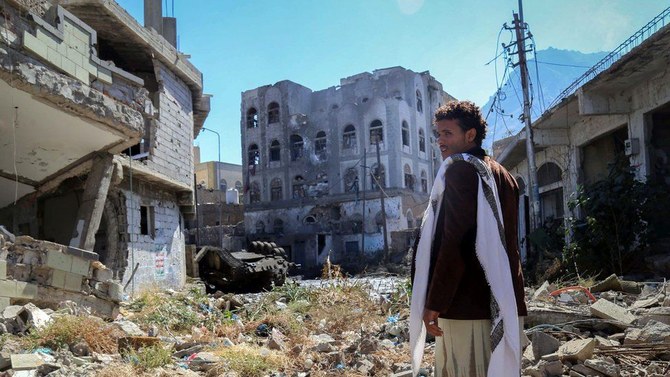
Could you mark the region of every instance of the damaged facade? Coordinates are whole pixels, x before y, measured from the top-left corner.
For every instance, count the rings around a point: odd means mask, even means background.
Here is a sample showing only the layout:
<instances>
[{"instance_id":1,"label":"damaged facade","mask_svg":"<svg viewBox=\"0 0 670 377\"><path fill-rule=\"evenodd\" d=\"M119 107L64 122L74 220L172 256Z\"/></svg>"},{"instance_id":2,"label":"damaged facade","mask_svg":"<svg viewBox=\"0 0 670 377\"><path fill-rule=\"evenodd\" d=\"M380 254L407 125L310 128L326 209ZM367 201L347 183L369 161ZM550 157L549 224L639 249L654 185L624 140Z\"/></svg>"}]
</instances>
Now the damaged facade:
<instances>
[{"instance_id":1,"label":"damaged facade","mask_svg":"<svg viewBox=\"0 0 670 377\"><path fill-rule=\"evenodd\" d=\"M367 257L373 257L384 248L383 223L380 195L383 187L389 248L391 252L405 252L411 241L411 229L417 226L428 201L428 195L439 160L433 149L431 123L433 113L440 104L453 98L442 90L442 85L427 72L415 73L400 66L343 78L338 86L315 92L290 80L242 92L241 125L245 192L244 196L246 233L249 238L272 241L285 249L293 261L308 269L322 264L328 255L334 262L349 265L359 264Z\"/></svg>"},{"instance_id":2,"label":"damaged facade","mask_svg":"<svg viewBox=\"0 0 670 377\"><path fill-rule=\"evenodd\" d=\"M591 70L593 78L583 84L553 107L533 124L533 133L542 219L545 224L555 220L561 221L569 215L567 202L580 185L592 183L607 176L608 164L614 163L617 154L623 153L628 157L638 179L644 180L648 177L656 177L670 183L670 84L670 58L666 52L670 45L670 26L661 27L660 22L668 15L666 11L625 43ZM526 156L525 131L499 144L498 160L514 174L522 190L528 192L528 166ZM609 64L608 68L600 72L593 69ZM584 79L590 78L588 71Z\"/></svg>"},{"instance_id":3,"label":"damaged facade","mask_svg":"<svg viewBox=\"0 0 670 377\"><path fill-rule=\"evenodd\" d=\"M4 136L0 146L0 223L14 233L94 252L125 286L131 277L130 290L156 281L165 286L180 287L185 279L183 220L194 215L192 144L209 111L209 96L202 94L202 74L176 48L176 20L162 17L161 0L146 0L144 28L114 1L92 0L68 0L36 3L27 1L5 0L0 5L2 16L0 35L0 131Z\"/></svg>"}]
</instances>

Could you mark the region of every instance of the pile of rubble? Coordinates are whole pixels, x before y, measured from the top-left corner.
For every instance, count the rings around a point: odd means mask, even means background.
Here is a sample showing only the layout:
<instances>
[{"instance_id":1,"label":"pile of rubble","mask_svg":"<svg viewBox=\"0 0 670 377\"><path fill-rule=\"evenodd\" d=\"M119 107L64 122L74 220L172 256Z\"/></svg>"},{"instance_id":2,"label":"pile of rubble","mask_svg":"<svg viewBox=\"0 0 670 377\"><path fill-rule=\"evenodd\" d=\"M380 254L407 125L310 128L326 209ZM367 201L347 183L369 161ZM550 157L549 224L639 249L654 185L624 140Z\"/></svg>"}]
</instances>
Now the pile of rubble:
<instances>
[{"instance_id":1,"label":"pile of rubble","mask_svg":"<svg viewBox=\"0 0 670 377\"><path fill-rule=\"evenodd\" d=\"M164 290L146 291L124 303L120 285L104 266L83 251L26 237L6 238L0 236L0 377L61 376L233 376L312 377L337 375L356 376L410 376L408 341L409 289L407 278L334 279L306 282L288 281L285 285L260 294L206 293L203 283L194 281L182 291ZM670 298L666 281L641 283L610 277L588 288L577 286L557 288L546 282L537 289L528 289L529 315L525 319L527 339L522 362L524 376L666 376L670 370ZM421 375L431 376L434 356L434 342L428 342Z\"/></svg>"},{"instance_id":2,"label":"pile of rubble","mask_svg":"<svg viewBox=\"0 0 670 377\"><path fill-rule=\"evenodd\" d=\"M670 370L670 297L665 282L640 283L622 280L613 275L589 289L577 286L558 289L547 282L530 294L529 315L526 319L526 333L531 341L523 355L523 375L536 377L545 376L666 376Z\"/></svg>"},{"instance_id":3,"label":"pile of rubble","mask_svg":"<svg viewBox=\"0 0 670 377\"><path fill-rule=\"evenodd\" d=\"M110 376L133 375L156 376L168 375L245 376L327 376L335 374L351 376L384 375L409 376L407 313L407 292L399 289L381 302L369 294L370 285L342 279L339 284L301 286L295 281L266 293L241 295L225 294L206 295L203 284L191 284L181 293L170 290L148 292L127 303L122 303L119 314L113 322L105 322L92 315L89 310L72 302L65 302L57 309L40 309L32 304L7 306L2 312L0 330L0 376ZM75 320L78 328L72 329L64 324Z\"/></svg>"}]
</instances>

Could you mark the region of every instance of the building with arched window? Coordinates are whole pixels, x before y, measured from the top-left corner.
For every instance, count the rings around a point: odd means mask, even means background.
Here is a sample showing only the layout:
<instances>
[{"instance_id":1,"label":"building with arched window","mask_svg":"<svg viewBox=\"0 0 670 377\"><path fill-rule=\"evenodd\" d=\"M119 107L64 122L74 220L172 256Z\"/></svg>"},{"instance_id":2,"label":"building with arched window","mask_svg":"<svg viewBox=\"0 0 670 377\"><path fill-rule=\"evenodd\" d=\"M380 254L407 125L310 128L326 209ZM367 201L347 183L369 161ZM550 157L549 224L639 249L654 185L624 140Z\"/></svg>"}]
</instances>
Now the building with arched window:
<instances>
[{"instance_id":1,"label":"building with arched window","mask_svg":"<svg viewBox=\"0 0 670 377\"><path fill-rule=\"evenodd\" d=\"M273 241L287 250L293 261L309 269L322 263L328 254L334 263L358 262L378 255L383 249L381 195L385 198L387 242L391 251L405 252L411 228L419 224L426 205L434 174L440 163L426 137L431 128L432 115L439 105L453 98L442 90L442 85L427 72L416 73L398 66L343 78L337 87L315 91L290 81L284 81L242 92L241 120L243 168L244 181L256 182L259 191L245 197L245 227L249 238ZM281 232L266 229L258 234L254 225L262 220L271 228L273 219L281 219Z\"/></svg>"},{"instance_id":2,"label":"building with arched window","mask_svg":"<svg viewBox=\"0 0 670 377\"><path fill-rule=\"evenodd\" d=\"M533 119L532 128L537 186L533 188L528 169L526 132L522 130L494 145L497 160L515 176L520 188L521 226L527 235L533 228L564 225L571 226L563 219L587 216L579 207L572 208L568 203L581 186L594 184L607 178L611 167L616 163L631 171L637 180L657 179L670 185L670 72L666 68L670 63L670 57L662 52L665 46L670 46L670 25L661 25L662 16L650 21L652 32L644 33L642 38L630 38L621 45L621 52L613 58L609 57L595 64L591 71L567 88L538 119ZM536 222L531 215L529 196L534 190L539 194L539 217ZM570 228L564 233L572 234Z\"/></svg>"}]
</instances>

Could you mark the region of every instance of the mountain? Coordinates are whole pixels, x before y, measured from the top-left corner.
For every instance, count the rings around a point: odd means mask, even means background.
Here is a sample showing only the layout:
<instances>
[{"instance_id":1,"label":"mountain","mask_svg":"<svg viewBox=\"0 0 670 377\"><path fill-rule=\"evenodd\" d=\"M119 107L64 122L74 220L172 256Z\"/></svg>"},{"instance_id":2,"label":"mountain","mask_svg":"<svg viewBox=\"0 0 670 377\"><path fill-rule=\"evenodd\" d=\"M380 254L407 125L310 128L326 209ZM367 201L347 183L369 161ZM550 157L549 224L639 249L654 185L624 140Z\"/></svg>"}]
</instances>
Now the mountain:
<instances>
[{"instance_id":1,"label":"mountain","mask_svg":"<svg viewBox=\"0 0 670 377\"><path fill-rule=\"evenodd\" d=\"M533 55L529 54L528 67L532 88L533 98L531 114L531 121L538 119L556 97L575 80L595 64L607 55L607 52L590 53L586 54L577 51L550 48L537 52L537 64ZM512 70L508 69L508 73L497 97L493 94L482 108L483 115L487 117L489 128L488 134L484 142L484 149L491 150L492 142L517 134L524 126L519 117L523 114L523 99L518 66ZM495 108L490 112L495 100Z\"/></svg>"}]
</instances>

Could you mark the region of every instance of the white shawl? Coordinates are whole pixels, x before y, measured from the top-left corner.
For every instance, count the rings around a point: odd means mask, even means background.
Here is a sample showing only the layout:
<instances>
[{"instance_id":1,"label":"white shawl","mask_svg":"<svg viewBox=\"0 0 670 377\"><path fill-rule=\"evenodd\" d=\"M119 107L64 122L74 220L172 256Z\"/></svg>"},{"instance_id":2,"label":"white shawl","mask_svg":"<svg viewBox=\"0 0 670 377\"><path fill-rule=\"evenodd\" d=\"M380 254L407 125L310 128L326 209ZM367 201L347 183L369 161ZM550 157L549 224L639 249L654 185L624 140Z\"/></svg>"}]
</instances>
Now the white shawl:
<instances>
[{"instance_id":1,"label":"white shawl","mask_svg":"<svg viewBox=\"0 0 670 377\"><path fill-rule=\"evenodd\" d=\"M488 166L480 159L468 154L456 154L445 159L441 165L430 193L430 204L426 209L422 222L421 236L416 254L415 269L410 310L410 347L412 355L412 367L414 377L418 372L424 351L426 331L423 321L423 313L427 291L431 252L437 218L442 202L445 185L444 178L447 168L455 161L461 160L471 163L477 170L480 179L478 187L477 212L476 253L491 288L491 313L492 317L491 336L491 345L492 353L488 368L488 376L509 377L518 377L520 373L520 334L516 301L509 262L506 250L500 202L494 178Z\"/></svg>"}]
</instances>

